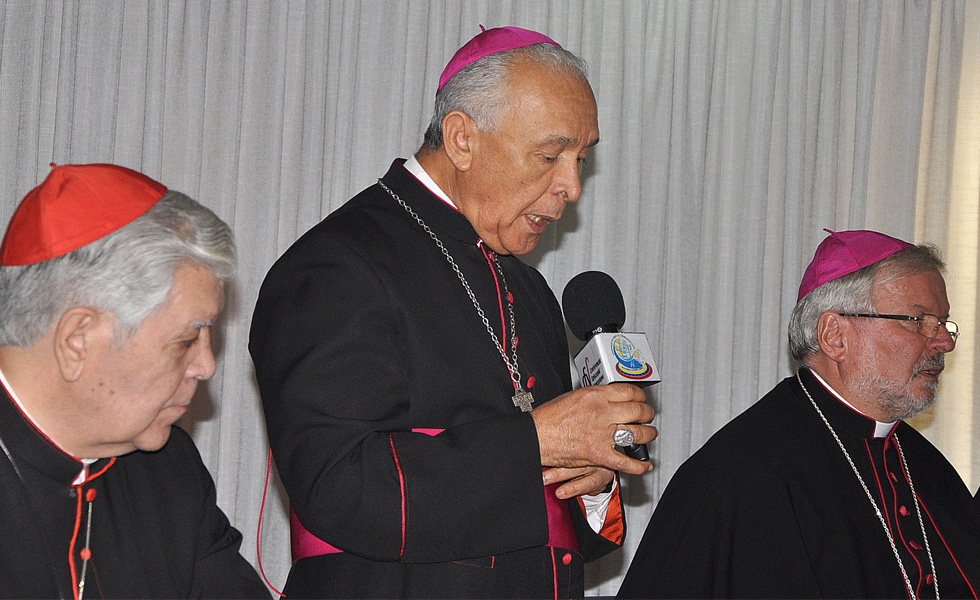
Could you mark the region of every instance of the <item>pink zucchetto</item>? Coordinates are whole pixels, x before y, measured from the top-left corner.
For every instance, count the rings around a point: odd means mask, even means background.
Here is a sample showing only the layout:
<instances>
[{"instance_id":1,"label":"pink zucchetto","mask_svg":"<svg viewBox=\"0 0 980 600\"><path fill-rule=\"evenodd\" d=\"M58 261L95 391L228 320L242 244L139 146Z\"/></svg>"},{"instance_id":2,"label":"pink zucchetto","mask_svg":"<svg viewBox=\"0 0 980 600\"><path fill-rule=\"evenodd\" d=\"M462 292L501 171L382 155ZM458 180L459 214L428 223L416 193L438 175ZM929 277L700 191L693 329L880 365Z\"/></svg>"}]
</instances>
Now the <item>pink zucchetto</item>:
<instances>
[{"instance_id":1,"label":"pink zucchetto","mask_svg":"<svg viewBox=\"0 0 980 600\"><path fill-rule=\"evenodd\" d=\"M167 187L142 174L127 168L110 164L60 165L52 164L52 171L42 183L26 195L12 216L0 247L0 266L22 266L43 262L72 252L121 228L143 215L167 193Z\"/></svg>"},{"instance_id":2,"label":"pink zucchetto","mask_svg":"<svg viewBox=\"0 0 980 600\"><path fill-rule=\"evenodd\" d=\"M830 235L821 242L804 274L799 291L798 302L813 290L830 281L875 263L899 251L914 245L878 232L867 230L856 230L836 232L824 228Z\"/></svg>"},{"instance_id":3,"label":"pink zucchetto","mask_svg":"<svg viewBox=\"0 0 980 600\"><path fill-rule=\"evenodd\" d=\"M449 80L465 67L489 55L540 43L548 43L561 48L560 44L543 34L529 30L511 26L494 28L487 30L480 24L481 32L460 48L449 61L440 78L437 92L442 89Z\"/></svg>"}]
</instances>

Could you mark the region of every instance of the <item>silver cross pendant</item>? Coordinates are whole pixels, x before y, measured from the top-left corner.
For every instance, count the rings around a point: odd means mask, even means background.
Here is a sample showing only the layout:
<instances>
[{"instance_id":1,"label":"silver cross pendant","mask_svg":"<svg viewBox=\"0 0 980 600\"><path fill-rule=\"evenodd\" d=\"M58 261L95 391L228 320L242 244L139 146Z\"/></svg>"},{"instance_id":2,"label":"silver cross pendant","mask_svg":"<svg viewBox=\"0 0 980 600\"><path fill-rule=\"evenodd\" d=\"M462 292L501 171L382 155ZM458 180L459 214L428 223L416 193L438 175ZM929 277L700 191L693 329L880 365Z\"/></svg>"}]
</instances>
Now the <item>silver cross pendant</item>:
<instances>
[{"instance_id":1,"label":"silver cross pendant","mask_svg":"<svg viewBox=\"0 0 980 600\"><path fill-rule=\"evenodd\" d=\"M532 393L519 388L517 392L513 397L513 402L516 407L519 407L522 412L531 412L534 399Z\"/></svg>"}]
</instances>

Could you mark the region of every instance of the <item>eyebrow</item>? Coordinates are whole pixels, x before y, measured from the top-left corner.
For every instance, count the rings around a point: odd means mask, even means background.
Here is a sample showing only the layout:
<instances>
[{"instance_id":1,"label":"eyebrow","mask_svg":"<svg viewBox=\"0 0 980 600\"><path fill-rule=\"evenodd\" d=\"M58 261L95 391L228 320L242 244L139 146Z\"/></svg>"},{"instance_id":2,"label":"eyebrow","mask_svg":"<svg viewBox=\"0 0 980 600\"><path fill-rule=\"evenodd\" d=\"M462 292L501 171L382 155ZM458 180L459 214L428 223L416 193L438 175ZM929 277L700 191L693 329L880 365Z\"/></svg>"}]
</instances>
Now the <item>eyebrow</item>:
<instances>
[{"instance_id":1,"label":"eyebrow","mask_svg":"<svg viewBox=\"0 0 980 600\"><path fill-rule=\"evenodd\" d=\"M543 140L541 145L547 145L556 144L565 147L575 145L579 142L577 139L561 135L551 135L553 136L548 136ZM586 145L586 148L591 148L599 143L599 138L596 138Z\"/></svg>"},{"instance_id":2,"label":"eyebrow","mask_svg":"<svg viewBox=\"0 0 980 600\"><path fill-rule=\"evenodd\" d=\"M948 312L944 315L937 314L927 307L921 305L913 304L914 308L919 311L922 315L926 314L930 314L937 317L941 319L947 319L950 317L950 313Z\"/></svg>"}]
</instances>

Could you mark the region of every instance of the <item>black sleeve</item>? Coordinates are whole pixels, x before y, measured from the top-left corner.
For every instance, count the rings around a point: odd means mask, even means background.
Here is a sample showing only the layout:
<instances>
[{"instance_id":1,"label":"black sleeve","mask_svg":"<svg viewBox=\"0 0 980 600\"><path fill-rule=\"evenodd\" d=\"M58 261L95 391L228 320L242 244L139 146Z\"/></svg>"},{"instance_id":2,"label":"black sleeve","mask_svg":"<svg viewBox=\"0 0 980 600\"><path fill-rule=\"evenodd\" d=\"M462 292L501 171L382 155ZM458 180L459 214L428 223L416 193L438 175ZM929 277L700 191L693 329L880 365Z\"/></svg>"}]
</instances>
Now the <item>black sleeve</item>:
<instances>
[{"instance_id":1,"label":"black sleeve","mask_svg":"<svg viewBox=\"0 0 980 600\"><path fill-rule=\"evenodd\" d=\"M809 565L807 551L799 523L816 520L815 513L809 517L805 499L765 469L754 469L719 456L705 460L704 451L684 464L670 481L649 523L618 594L618 598L814 598L823 596L813 573L801 571L801 565Z\"/></svg>"},{"instance_id":2,"label":"black sleeve","mask_svg":"<svg viewBox=\"0 0 980 600\"><path fill-rule=\"evenodd\" d=\"M176 453L183 454L178 458L188 467L195 467L197 472L195 486L186 485L185 490L195 489L200 491L199 513L187 516L188 521L197 516L197 537L190 597L205 598L232 598L265 599L270 598L269 591L261 581L255 570L241 555L239 551L242 539L241 533L230 524L226 516L216 503L216 495L214 483L193 442L183 430L173 427L172 438L168 444Z\"/></svg>"},{"instance_id":3,"label":"black sleeve","mask_svg":"<svg viewBox=\"0 0 980 600\"><path fill-rule=\"evenodd\" d=\"M580 551L585 562L592 562L621 547L627 531L622 501L621 482L610 500L604 524L599 532L594 531L589 523L583 506L577 500L572 500L574 506L571 513L580 547Z\"/></svg>"}]
</instances>

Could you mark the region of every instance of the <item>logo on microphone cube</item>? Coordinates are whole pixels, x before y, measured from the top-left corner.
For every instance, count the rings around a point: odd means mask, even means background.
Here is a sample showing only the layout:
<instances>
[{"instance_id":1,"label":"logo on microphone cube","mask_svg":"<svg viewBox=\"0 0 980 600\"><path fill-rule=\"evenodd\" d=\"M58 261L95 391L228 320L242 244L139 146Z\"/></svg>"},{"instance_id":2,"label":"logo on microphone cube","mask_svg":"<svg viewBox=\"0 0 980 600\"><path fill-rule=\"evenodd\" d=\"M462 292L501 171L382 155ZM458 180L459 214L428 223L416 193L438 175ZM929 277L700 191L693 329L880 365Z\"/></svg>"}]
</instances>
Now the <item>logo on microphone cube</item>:
<instances>
[{"instance_id":1,"label":"logo on microphone cube","mask_svg":"<svg viewBox=\"0 0 980 600\"><path fill-rule=\"evenodd\" d=\"M600 385L617 382L628 382L643 387L660 381L659 373L652 357L652 353L645 335L641 333L599 333L591 338L575 357L575 366L581 377L582 386Z\"/></svg>"},{"instance_id":2,"label":"logo on microphone cube","mask_svg":"<svg viewBox=\"0 0 980 600\"><path fill-rule=\"evenodd\" d=\"M602 363L601 359L590 362L589 357L585 356L583 359L584 367L582 367L582 385L585 386L597 385L601 384L604 378L602 371Z\"/></svg>"},{"instance_id":3,"label":"logo on microphone cube","mask_svg":"<svg viewBox=\"0 0 980 600\"><path fill-rule=\"evenodd\" d=\"M648 378L652 372L652 368L650 364L645 361L640 351L627 336L618 333L613 339L611 343L611 349L617 361L616 370L619 374L630 379L635 379L640 380Z\"/></svg>"}]
</instances>

